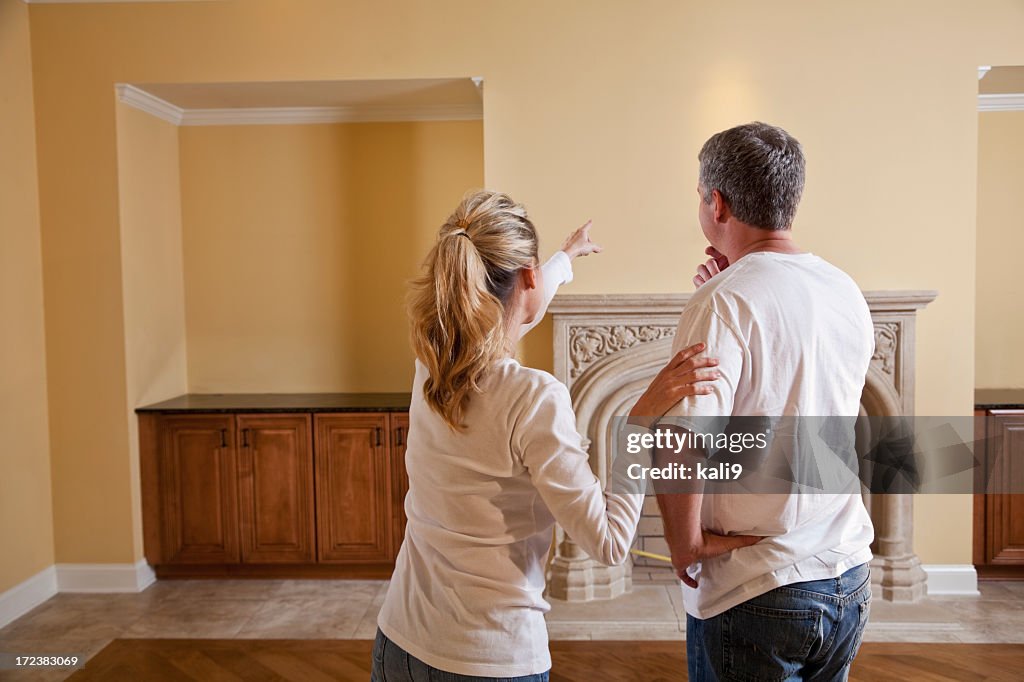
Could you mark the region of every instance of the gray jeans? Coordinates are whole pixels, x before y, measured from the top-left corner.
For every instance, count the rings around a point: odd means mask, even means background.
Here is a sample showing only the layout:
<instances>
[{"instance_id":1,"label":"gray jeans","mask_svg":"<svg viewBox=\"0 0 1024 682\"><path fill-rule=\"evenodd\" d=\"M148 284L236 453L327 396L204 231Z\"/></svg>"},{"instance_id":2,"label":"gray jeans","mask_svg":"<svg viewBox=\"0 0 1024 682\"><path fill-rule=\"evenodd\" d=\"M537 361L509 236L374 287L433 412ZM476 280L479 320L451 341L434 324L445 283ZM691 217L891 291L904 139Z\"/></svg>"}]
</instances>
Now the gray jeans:
<instances>
[{"instance_id":1,"label":"gray jeans","mask_svg":"<svg viewBox=\"0 0 1024 682\"><path fill-rule=\"evenodd\" d=\"M549 682L549 672L517 677L492 677L470 676L443 671L432 667L411 655L389 639L378 628L372 654L372 663L371 682Z\"/></svg>"}]
</instances>

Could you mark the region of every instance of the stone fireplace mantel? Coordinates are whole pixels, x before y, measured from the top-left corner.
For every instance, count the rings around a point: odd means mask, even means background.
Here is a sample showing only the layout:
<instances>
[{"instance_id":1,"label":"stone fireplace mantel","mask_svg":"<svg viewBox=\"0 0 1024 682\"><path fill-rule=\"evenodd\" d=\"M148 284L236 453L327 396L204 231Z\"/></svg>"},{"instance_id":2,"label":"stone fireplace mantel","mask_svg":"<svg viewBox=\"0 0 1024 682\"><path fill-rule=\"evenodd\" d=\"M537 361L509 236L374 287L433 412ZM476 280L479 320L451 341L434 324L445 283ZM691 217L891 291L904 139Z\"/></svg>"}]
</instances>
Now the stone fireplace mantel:
<instances>
[{"instance_id":1,"label":"stone fireplace mantel","mask_svg":"<svg viewBox=\"0 0 1024 682\"><path fill-rule=\"evenodd\" d=\"M591 465L601 482L606 484L611 458L608 435L612 416L625 414L668 359L679 316L691 295L687 294L557 295L549 308L554 320L554 375L569 387L577 417L577 426L589 451ZM914 414L914 358L916 313L937 297L936 291L864 291L875 327L875 347L862 400L862 412L874 416L909 416ZM865 499L876 526L872 575L879 597L894 601L914 601L925 595L925 575L913 550L913 521L912 498L907 495L878 495ZM631 590L631 562L615 567L603 566L589 558L559 529L556 535L556 552L552 564L548 590L553 597L573 601L613 598ZM661 527L657 511L645 504L645 525ZM650 543L657 543L657 532L650 534ZM641 533L640 544L648 541Z\"/></svg>"}]
</instances>

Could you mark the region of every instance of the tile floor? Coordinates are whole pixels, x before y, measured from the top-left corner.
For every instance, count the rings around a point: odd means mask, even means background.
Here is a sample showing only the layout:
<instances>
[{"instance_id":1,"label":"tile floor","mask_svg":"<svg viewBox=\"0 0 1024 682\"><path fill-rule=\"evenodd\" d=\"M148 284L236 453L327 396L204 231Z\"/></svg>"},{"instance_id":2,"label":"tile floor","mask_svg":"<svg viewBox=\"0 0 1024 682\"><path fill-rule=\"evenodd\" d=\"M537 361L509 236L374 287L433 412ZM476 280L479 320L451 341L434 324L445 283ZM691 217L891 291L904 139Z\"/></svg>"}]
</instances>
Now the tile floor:
<instances>
[{"instance_id":1,"label":"tile floor","mask_svg":"<svg viewBox=\"0 0 1024 682\"><path fill-rule=\"evenodd\" d=\"M0 651L16 653L63 652L92 656L115 638L216 638L369 639L374 637L376 616L388 586L384 581L252 580L161 580L140 594L59 594L0 631ZM920 642L1024 642L1024 582L982 582L979 597L932 597L917 604L897 605L874 600L866 641ZM553 600L548 622L552 639L683 640L685 632L685 618L678 586L662 573L637 570L633 592L616 600L579 604ZM10 679L59 680L68 674L55 671L16 676Z\"/></svg>"}]
</instances>

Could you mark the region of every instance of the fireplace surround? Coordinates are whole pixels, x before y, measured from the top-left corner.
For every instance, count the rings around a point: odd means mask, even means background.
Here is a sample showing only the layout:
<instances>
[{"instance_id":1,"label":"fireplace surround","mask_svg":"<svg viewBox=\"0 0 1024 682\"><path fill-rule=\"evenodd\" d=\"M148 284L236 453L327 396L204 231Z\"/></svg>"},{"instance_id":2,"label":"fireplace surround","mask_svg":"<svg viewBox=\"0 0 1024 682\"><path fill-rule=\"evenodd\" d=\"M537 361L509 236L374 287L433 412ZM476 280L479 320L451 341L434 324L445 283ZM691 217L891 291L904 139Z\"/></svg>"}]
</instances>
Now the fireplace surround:
<instances>
[{"instance_id":1,"label":"fireplace surround","mask_svg":"<svg viewBox=\"0 0 1024 682\"><path fill-rule=\"evenodd\" d=\"M607 482L611 460L611 423L613 416L625 414L668 359L679 316L689 298L689 294L557 295L548 310L553 316L554 375L569 387L577 417L577 427L584 440L592 468L603 484ZM865 291L874 324L875 346L861 402L861 413L872 416L911 416L914 412L914 358L916 313L937 297L934 291ZM919 600L926 593L926 576L913 549L913 499L908 495L867 495L865 500L875 525L876 538L873 547L872 577L876 596L889 601L907 602ZM558 527L548 583L550 596L571 602L614 598L631 590L633 560L610 568L591 559ZM662 534L661 520L653 498L647 498L638 533L637 548L667 554Z\"/></svg>"}]
</instances>

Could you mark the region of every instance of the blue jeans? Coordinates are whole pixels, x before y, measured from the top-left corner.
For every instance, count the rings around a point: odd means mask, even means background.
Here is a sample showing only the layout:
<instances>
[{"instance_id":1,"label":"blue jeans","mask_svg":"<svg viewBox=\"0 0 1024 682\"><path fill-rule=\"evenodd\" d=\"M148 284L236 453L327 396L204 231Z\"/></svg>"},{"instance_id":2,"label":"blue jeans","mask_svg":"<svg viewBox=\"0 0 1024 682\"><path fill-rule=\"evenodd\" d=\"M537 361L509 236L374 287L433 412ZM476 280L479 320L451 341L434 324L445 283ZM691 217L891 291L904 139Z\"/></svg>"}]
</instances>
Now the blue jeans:
<instances>
[{"instance_id":1,"label":"blue jeans","mask_svg":"<svg viewBox=\"0 0 1024 682\"><path fill-rule=\"evenodd\" d=\"M373 648L371 682L549 682L549 672L517 677L493 677L471 676L443 671L432 667L411 655L389 639L378 628Z\"/></svg>"},{"instance_id":2,"label":"blue jeans","mask_svg":"<svg viewBox=\"0 0 1024 682\"><path fill-rule=\"evenodd\" d=\"M853 660L859 648L869 615L871 594L870 573L868 564L860 564L836 578L789 584L772 590L708 619L687 618L687 655L690 680L697 682L720 680L779 681L792 680L846 680Z\"/></svg>"}]
</instances>

